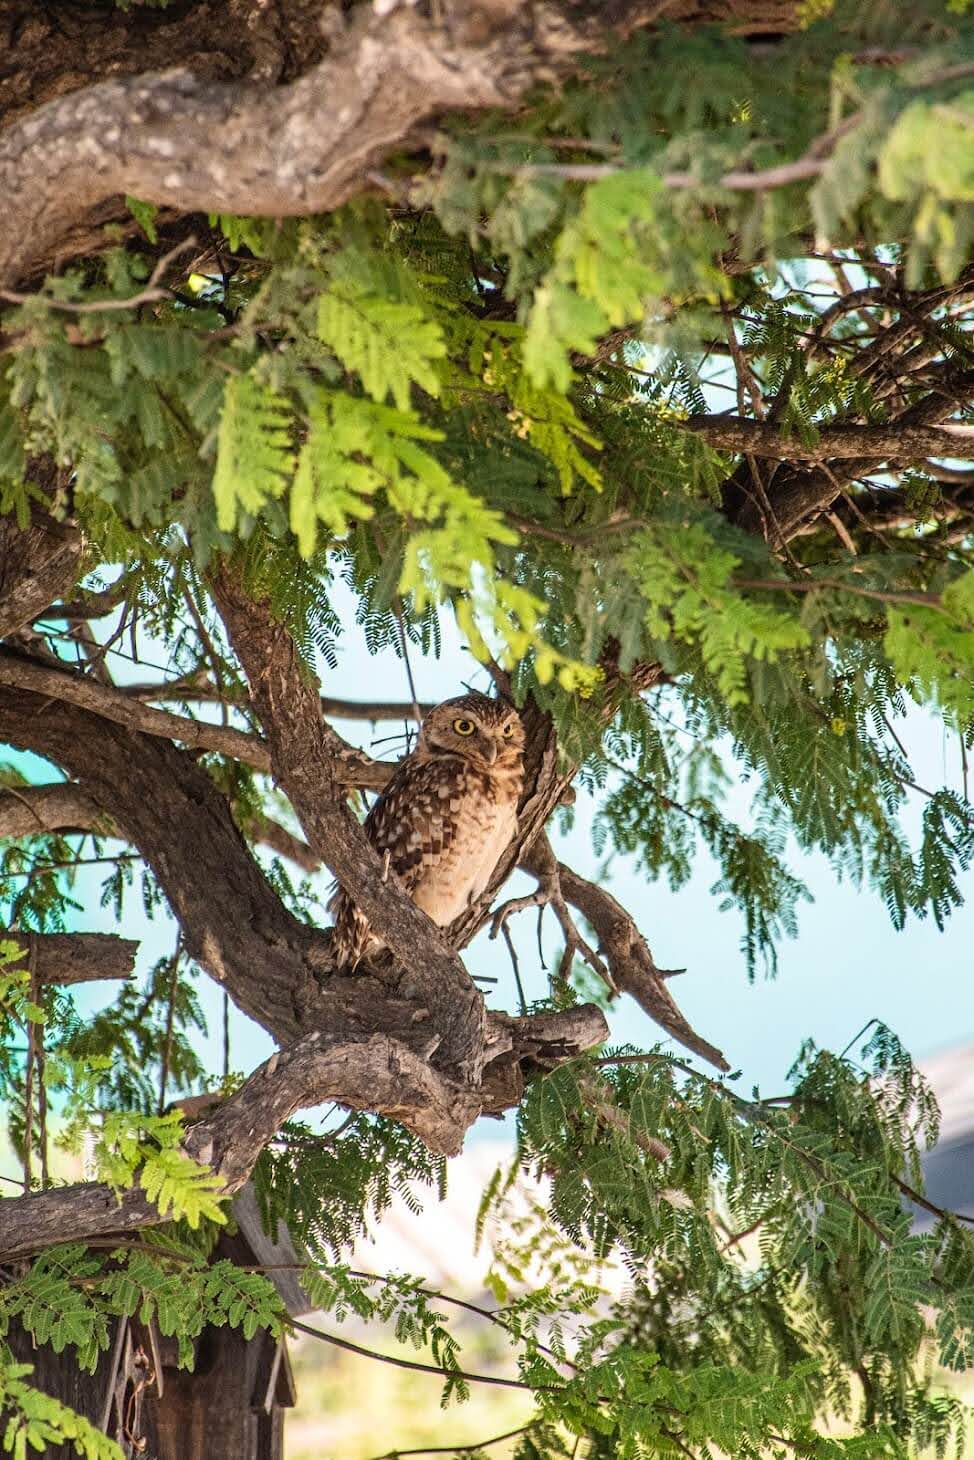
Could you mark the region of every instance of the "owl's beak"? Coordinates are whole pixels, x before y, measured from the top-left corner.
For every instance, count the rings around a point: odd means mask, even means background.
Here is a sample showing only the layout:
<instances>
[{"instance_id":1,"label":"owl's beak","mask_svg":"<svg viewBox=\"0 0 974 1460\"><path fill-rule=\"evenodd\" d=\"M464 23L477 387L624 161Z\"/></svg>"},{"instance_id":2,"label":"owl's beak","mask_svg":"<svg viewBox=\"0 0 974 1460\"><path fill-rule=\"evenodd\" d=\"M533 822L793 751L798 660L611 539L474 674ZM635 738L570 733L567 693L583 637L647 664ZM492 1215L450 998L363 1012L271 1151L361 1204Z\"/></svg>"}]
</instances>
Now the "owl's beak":
<instances>
[{"instance_id":1,"label":"owl's beak","mask_svg":"<svg viewBox=\"0 0 974 1460\"><path fill-rule=\"evenodd\" d=\"M484 759L488 765L494 764L496 760L498 751L498 746L496 740L483 736L482 735L481 740L482 754Z\"/></svg>"}]
</instances>

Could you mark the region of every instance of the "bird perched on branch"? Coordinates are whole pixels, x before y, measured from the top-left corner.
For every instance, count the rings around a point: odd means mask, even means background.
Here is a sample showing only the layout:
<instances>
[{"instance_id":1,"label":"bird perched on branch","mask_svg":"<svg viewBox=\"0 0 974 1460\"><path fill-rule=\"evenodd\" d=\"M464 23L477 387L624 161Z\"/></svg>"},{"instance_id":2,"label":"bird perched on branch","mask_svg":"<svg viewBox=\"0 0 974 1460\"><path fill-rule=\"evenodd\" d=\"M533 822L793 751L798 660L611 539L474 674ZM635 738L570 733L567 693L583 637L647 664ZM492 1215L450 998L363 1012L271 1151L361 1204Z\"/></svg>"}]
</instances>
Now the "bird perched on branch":
<instances>
[{"instance_id":1,"label":"bird perched on branch","mask_svg":"<svg viewBox=\"0 0 974 1460\"><path fill-rule=\"evenodd\" d=\"M515 832L517 807L522 788L524 732L517 710L507 701L472 692L437 705L424 717L416 749L404 758L365 821L366 836L418 906L440 927L449 924L482 893ZM329 906L334 915L333 950L339 966L352 967L382 944L348 894L340 886Z\"/></svg>"}]
</instances>

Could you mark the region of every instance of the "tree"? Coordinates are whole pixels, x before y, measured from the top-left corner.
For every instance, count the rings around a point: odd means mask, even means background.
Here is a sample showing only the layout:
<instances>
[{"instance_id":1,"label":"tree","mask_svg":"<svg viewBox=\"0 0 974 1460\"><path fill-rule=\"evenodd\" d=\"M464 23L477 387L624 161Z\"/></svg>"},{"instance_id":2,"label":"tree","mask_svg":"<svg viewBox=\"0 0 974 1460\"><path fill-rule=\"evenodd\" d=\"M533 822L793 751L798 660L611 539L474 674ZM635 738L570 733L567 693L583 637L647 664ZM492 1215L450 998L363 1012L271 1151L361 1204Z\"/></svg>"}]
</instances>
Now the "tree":
<instances>
[{"instance_id":1,"label":"tree","mask_svg":"<svg viewBox=\"0 0 974 1460\"><path fill-rule=\"evenodd\" d=\"M280 1326L273 1290L261 1275L205 1263L227 1199L253 1172L270 1220L285 1219L306 1250L316 1303L385 1320L432 1349L450 1394L471 1382L433 1297L414 1281L361 1278L342 1261L350 1236L408 1178L437 1179L479 1114L517 1108L519 1167L545 1174L563 1250L618 1251L633 1273L632 1295L607 1315L580 1274L504 1300L497 1314L539 1408L517 1454L901 1456L948 1446L963 1416L921 1360L963 1369L974 1357L974 1252L968 1219L933 1209L934 1230L914 1235L907 1198L923 1203L918 1153L937 1131L934 1101L892 1032L872 1029L861 1052L800 1051L786 1098L742 1097L721 1053L683 1017L636 921L607 890L559 861L545 831L578 780L599 791L599 842L679 885L704 847L722 868L714 894L741 912L746 967L771 966L805 893L785 858L789 838L882 896L895 923L950 916L974 848L965 759L974 739L974 385L971 148L974 23L964 4L727 3L345 5L237 0L58 8L7 0L0 9L15 52L3 77L0 438L0 738L48 764L47 779L10 762L0 803L6 918L2 1086L29 1190L2 1201L0 1314L91 1366L117 1313L140 1311L186 1344L204 1322ZM352 586L372 644L431 654L452 615L487 679L521 707L529 748L519 830L484 899L442 934L415 908L366 843L356 814L390 772L335 731L344 715L402 719L411 706L328 699L336 580ZM516 864L533 873L565 936L549 997L515 1015L486 1007L460 956L475 932L525 907L497 902ZM121 924L134 881L175 920L173 954L96 1016L82 1019L65 988L130 969L132 945L85 929L71 879L92 860L107 864L105 897ZM183 1114L166 1106L205 1077L191 1045L201 979L211 978L280 1045L264 1066ZM286 867L330 869L367 913L389 954L351 974L334 969L324 918ZM0 1375L8 1452L68 1437L88 1457L117 1453L8 1364ZM921 788L895 728L910 704L940 718L960 747L963 785ZM74 1137L98 1126L93 1180L60 1186L48 1176L48 1100ZM601 1004L634 998L685 1052L609 1048ZM110 666L151 638L168 656L156 678L115 683ZM752 774L753 819L738 826L724 805L731 765ZM295 1118L325 1101L353 1114L323 1137ZM916 846L903 819L919 798L924 808Z\"/></svg>"}]
</instances>

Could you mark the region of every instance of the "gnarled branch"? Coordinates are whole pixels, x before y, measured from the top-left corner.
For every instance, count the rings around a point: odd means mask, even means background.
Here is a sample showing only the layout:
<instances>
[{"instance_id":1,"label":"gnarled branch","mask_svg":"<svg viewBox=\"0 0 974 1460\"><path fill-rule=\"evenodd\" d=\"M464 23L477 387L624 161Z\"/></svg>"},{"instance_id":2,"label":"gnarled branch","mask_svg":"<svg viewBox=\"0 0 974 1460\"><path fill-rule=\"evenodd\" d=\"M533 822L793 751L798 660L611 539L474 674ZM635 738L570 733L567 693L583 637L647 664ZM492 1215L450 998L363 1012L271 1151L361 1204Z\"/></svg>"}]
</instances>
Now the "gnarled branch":
<instances>
[{"instance_id":1,"label":"gnarled branch","mask_svg":"<svg viewBox=\"0 0 974 1460\"><path fill-rule=\"evenodd\" d=\"M598 936L601 952L619 989L629 994L673 1039L723 1071L730 1067L722 1052L697 1033L684 1017L666 987L664 977L655 964L645 939L624 907L605 889L582 878L564 863L558 862L558 874L563 895L589 922ZM521 865L535 876L543 876L546 864L545 849L535 845L522 854Z\"/></svg>"}]
</instances>

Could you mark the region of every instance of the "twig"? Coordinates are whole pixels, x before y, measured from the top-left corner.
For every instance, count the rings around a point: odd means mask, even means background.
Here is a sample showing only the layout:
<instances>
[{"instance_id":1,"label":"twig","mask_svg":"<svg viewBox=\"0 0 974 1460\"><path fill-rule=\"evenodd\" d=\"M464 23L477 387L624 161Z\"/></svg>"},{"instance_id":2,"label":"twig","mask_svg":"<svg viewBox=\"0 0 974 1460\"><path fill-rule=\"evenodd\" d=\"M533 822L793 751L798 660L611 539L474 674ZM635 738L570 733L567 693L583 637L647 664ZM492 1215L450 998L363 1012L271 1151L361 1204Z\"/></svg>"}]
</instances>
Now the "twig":
<instances>
[{"instance_id":1,"label":"twig","mask_svg":"<svg viewBox=\"0 0 974 1460\"><path fill-rule=\"evenodd\" d=\"M404 612L401 600L397 594L395 601L396 615L401 649L410 693L413 715L417 723L421 723L423 717L420 711L418 698L408 650L408 646L406 637ZM407 749L409 744L407 739Z\"/></svg>"},{"instance_id":2,"label":"twig","mask_svg":"<svg viewBox=\"0 0 974 1460\"><path fill-rule=\"evenodd\" d=\"M25 1190L29 1191L32 1186L33 1109L36 1049L34 1020L28 1015L26 1023L27 1043L24 1094L23 1169ZM37 992L36 963L36 951L33 936L28 933L28 962L30 997L33 1002Z\"/></svg>"},{"instance_id":3,"label":"twig","mask_svg":"<svg viewBox=\"0 0 974 1460\"><path fill-rule=\"evenodd\" d=\"M567 983L576 953L581 953L586 962L603 980L614 995L618 996L619 990L605 962L583 937L569 912L562 890L557 861L546 837L542 836L536 841L537 857L533 873L538 879L538 885L534 893L508 900L493 914L489 937L494 940L502 930L506 932L507 921L513 914L534 907L551 907L561 927L565 942L557 976Z\"/></svg>"},{"instance_id":4,"label":"twig","mask_svg":"<svg viewBox=\"0 0 974 1460\"><path fill-rule=\"evenodd\" d=\"M534 1426L533 1422L485 1440L468 1444L400 1449L386 1452L382 1455L373 1457L373 1460L402 1460L406 1457L439 1454L447 1454L453 1456L476 1453L512 1438L529 1433Z\"/></svg>"},{"instance_id":5,"label":"twig","mask_svg":"<svg viewBox=\"0 0 974 1460\"><path fill-rule=\"evenodd\" d=\"M168 1078L172 1044L175 1009L176 988L182 939L180 935L173 955L168 995L164 1039L161 1060L158 1114L164 1114L166 1103L166 1089Z\"/></svg>"},{"instance_id":6,"label":"twig","mask_svg":"<svg viewBox=\"0 0 974 1460\"><path fill-rule=\"evenodd\" d=\"M36 300L57 311L81 315L133 309L143 304L171 298L171 291L167 288L158 287L170 264L181 254L195 247L197 241L192 235L175 246L158 260L145 288L137 294L125 300L112 299L83 303L58 300L41 293L30 294L0 289L0 299L12 304L27 304Z\"/></svg>"},{"instance_id":7,"label":"twig","mask_svg":"<svg viewBox=\"0 0 974 1460\"><path fill-rule=\"evenodd\" d=\"M527 1004L521 980L518 957L506 919L501 925L501 930L510 956L519 1003L521 1015L527 1015Z\"/></svg>"},{"instance_id":8,"label":"twig","mask_svg":"<svg viewBox=\"0 0 974 1460\"><path fill-rule=\"evenodd\" d=\"M552 1384L533 1385L524 1381L499 1376L478 1374L458 1369L445 1369L441 1367L378 1352L314 1328L290 1317L287 1324L294 1330L320 1340L357 1355L407 1370L432 1374L444 1381L454 1380L538 1392L562 1392L565 1386Z\"/></svg>"},{"instance_id":9,"label":"twig","mask_svg":"<svg viewBox=\"0 0 974 1460\"><path fill-rule=\"evenodd\" d=\"M919 606L945 612L939 595L916 591L892 592L876 589L871 589L830 578L821 578L797 580L783 579L773 579L769 580L734 577L730 580L734 587L750 591L775 591L805 593L826 590L839 591L881 602L896 604L901 603Z\"/></svg>"}]
</instances>

